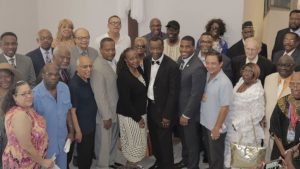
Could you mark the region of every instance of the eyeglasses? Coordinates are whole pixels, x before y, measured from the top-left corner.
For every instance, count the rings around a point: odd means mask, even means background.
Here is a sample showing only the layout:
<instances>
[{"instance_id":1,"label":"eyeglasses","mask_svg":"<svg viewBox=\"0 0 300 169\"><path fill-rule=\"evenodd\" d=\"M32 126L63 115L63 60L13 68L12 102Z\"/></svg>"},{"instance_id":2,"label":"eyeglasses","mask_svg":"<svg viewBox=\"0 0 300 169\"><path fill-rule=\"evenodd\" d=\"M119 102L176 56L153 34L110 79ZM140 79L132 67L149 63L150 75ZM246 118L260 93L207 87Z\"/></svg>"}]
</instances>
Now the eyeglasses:
<instances>
[{"instance_id":1,"label":"eyeglasses","mask_svg":"<svg viewBox=\"0 0 300 169\"><path fill-rule=\"evenodd\" d=\"M121 25L121 22L117 21L113 21L111 22L108 23L115 26L117 26Z\"/></svg>"},{"instance_id":2,"label":"eyeglasses","mask_svg":"<svg viewBox=\"0 0 300 169\"><path fill-rule=\"evenodd\" d=\"M280 64L280 63L276 65L279 67L286 67L287 68L293 66L295 64L287 64L289 63L285 64Z\"/></svg>"},{"instance_id":3,"label":"eyeglasses","mask_svg":"<svg viewBox=\"0 0 300 169\"><path fill-rule=\"evenodd\" d=\"M92 65L81 65L80 67L83 69L92 68L94 66Z\"/></svg>"},{"instance_id":4,"label":"eyeglasses","mask_svg":"<svg viewBox=\"0 0 300 169\"><path fill-rule=\"evenodd\" d=\"M134 48L139 49L145 49L146 46L144 45L135 45Z\"/></svg>"},{"instance_id":5,"label":"eyeglasses","mask_svg":"<svg viewBox=\"0 0 300 169\"><path fill-rule=\"evenodd\" d=\"M88 36L86 37L76 37L77 39L81 41L84 40L90 40L90 37Z\"/></svg>"},{"instance_id":6,"label":"eyeglasses","mask_svg":"<svg viewBox=\"0 0 300 169\"><path fill-rule=\"evenodd\" d=\"M15 94L15 96L21 95L19 96L25 97L32 96L32 92L33 93L31 90L20 94Z\"/></svg>"}]
</instances>

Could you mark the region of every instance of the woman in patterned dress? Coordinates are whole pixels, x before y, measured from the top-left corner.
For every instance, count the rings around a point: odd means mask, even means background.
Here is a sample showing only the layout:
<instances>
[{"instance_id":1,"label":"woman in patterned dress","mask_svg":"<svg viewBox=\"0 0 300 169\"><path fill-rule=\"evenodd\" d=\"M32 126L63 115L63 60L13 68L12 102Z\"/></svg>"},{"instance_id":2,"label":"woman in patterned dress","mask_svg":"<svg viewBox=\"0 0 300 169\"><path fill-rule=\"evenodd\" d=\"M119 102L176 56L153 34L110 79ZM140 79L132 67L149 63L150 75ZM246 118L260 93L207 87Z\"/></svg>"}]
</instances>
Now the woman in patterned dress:
<instances>
[{"instance_id":1,"label":"woman in patterned dress","mask_svg":"<svg viewBox=\"0 0 300 169\"><path fill-rule=\"evenodd\" d=\"M49 159L45 159L46 151L48 143L48 136L46 130L46 125L45 121L42 116L38 115L32 108L32 92L30 87L27 82L21 81L17 81L12 87L4 98L2 105L2 109L5 114L5 126L7 137L7 144L4 151L2 157L3 169L40 169L41 167L48 168L52 168L54 165L54 161Z\"/></svg>"},{"instance_id":2,"label":"woman in patterned dress","mask_svg":"<svg viewBox=\"0 0 300 169\"><path fill-rule=\"evenodd\" d=\"M119 95L119 99L117 104L117 108L118 118L119 118L122 152L125 157L127 161L126 169L136 169L143 168L136 163L140 161L146 156L147 142L146 119L147 90L144 78L143 79L142 71L139 66L140 62L140 59L135 49L133 48L127 48L121 55L120 59L117 66L117 72L118 76L117 80L117 84Z\"/></svg>"}]
</instances>

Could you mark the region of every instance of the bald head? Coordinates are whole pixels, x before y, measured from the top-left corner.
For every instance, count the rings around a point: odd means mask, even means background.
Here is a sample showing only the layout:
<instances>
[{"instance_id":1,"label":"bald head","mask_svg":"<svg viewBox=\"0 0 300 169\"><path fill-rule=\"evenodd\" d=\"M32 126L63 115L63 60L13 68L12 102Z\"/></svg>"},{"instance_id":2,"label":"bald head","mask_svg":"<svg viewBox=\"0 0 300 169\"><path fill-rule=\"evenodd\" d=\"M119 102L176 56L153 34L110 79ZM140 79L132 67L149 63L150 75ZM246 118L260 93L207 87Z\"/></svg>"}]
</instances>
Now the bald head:
<instances>
[{"instance_id":1,"label":"bald head","mask_svg":"<svg viewBox=\"0 0 300 169\"><path fill-rule=\"evenodd\" d=\"M293 58L294 57L292 57L288 55L284 55L280 57L277 63L276 67L279 74L282 78L286 78L290 76L294 71L295 67L295 62Z\"/></svg>"},{"instance_id":2,"label":"bald head","mask_svg":"<svg viewBox=\"0 0 300 169\"><path fill-rule=\"evenodd\" d=\"M44 49L44 50L48 50L52 47L51 46L53 39L52 35L50 31L46 29L40 29L42 30L38 31L37 38L38 39L36 39L40 47Z\"/></svg>"},{"instance_id":3,"label":"bald head","mask_svg":"<svg viewBox=\"0 0 300 169\"><path fill-rule=\"evenodd\" d=\"M51 64L46 64L43 68L42 72L42 76L45 86L48 90L53 89L55 89L57 84L58 84L59 78L59 68L56 64L50 63Z\"/></svg>"},{"instance_id":4,"label":"bald head","mask_svg":"<svg viewBox=\"0 0 300 169\"><path fill-rule=\"evenodd\" d=\"M161 22L158 18L155 18L151 19L149 27L150 27L151 32L153 36L159 36L161 32Z\"/></svg>"},{"instance_id":5,"label":"bald head","mask_svg":"<svg viewBox=\"0 0 300 169\"><path fill-rule=\"evenodd\" d=\"M294 74L293 72L290 82L291 93L293 97L297 100L300 100L300 72L295 72Z\"/></svg>"},{"instance_id":6,"label":"bald head","mask_svg":"<svg viewBox=\"0 0 300 169\"><path fill-rule=\"evenodd\" d=\"M87 29L83 28L79 28L77 29L76 29L74 33L75 39L75 44L80 48L83 50L86 50L88 48L90 39L89 31Z\"/></svg>"},{"instance_id":7,"label":"bald head","mask_svg":"<svg viewBox=\"0 0 300 169\"><path fill-rule=\"evenodd\" d=\"M261 43L258 42L255 38L251 37L245 40L245 44L244 48L247 59L251 60L250 61L254 60L260 51L261 49Z\"/></svg>"},{"instance_id":8,"label":"bald head","mask_svg":"<svg viewBox=\"0 0 300 169\"><path fill-rule=\"evenodd\" d=\"M76 71L77 69L77 75L82 78L82 79L86 81L90 78L92 67L92 63L91 59L87 56L80 56L77 60L77 66Z\"/></svg>"}]
</instances>

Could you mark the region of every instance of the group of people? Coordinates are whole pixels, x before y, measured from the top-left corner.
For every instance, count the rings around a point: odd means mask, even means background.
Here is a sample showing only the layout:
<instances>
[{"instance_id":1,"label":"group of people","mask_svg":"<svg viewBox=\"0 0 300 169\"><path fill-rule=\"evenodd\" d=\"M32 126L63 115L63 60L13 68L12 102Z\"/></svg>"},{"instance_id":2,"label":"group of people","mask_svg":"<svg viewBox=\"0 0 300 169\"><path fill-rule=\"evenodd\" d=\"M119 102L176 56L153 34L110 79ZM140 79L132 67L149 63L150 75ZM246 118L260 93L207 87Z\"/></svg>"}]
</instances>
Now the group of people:
<instances>
[{"instance_id":1,"label":"group of people","mask_svg":"<svg viewBox=\"0 0 300 169\"><path fill-rule=\"evenodd\" d=\"M25 55L17 54L18 40L14 32L4 32L0 38L0 46L3 52L0 56L0 98L1 104L0 133L0 151L2 155L2 165L3 169L22 168L52 168L56 165L62 169L69 168L70 161L76 161L79 169L95 168L99 169L118 168L139 169L144 167L138 164L146 155L149 150L148 131L149 133L152 151L156 161L149 169L176 169L181 168L198 169L201 150L207 159L210 169L231 168L231 143L267 147L266 160L281 158L289 159L286 163L290 168L294 167L292 161L298 150L300 126L299 112L300 88L299 57L300 10L293 10L290 14L289 27L278 32L270 61L267 57L267 46L255 39L252 21L245 21L242 26L242 39L230 47L223 37L227 27L222 19L213 19L209 21L204 32L197 42L191 35L179 38L180 24L173 19L166 24L166 33L162 32L162 24L158 18L152 18L149 26L151 33L135 39L132 45L129 36L120 33L121 19L115 15L108 18L108 32L95 38L95 44L99 50L90 47L90 36L88 30L82 27L74 30L73 22L65 18L60 21L56 38L54 38L49 30L43 29L38 32L36 39L39 46ZM175 136L180 138L182 145L182 160L174 165L173 140ZM115 161L118 147L128 162L123 166ZM70 150L65 150L65 145L70 142Z\"/></svg>"}]
</instances>

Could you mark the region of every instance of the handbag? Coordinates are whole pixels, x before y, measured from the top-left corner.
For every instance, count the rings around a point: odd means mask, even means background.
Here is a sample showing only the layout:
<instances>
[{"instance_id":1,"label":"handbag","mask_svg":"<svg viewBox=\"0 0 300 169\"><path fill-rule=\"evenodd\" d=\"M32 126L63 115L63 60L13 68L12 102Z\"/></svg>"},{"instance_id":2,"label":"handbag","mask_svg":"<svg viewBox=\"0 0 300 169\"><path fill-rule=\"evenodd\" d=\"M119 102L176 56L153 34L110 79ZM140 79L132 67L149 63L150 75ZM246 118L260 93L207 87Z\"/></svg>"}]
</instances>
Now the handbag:
<instances>
[{"instance_id":1,"label":"handbag","mask_svg":"<svg viewBox=\"0 0 300 169\"><path fill-rule=\"evenodd\" d=\"M252 123L254 136L255 138L256 146L241 145L241 144L234 143L230 143L231 149L231 166L235 168L250 168L255 167L265 160L266 152L266 147L260 147L257 142L257 138L253 122L253 120L251 117L251 121ZM239 142L241 142L241 138Z\"/></svg>"}]
</instances>

